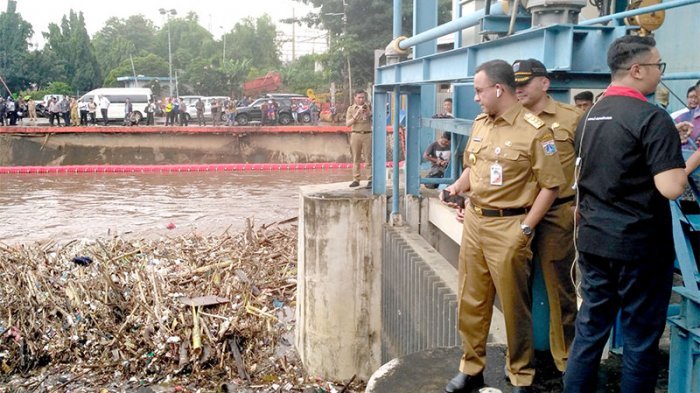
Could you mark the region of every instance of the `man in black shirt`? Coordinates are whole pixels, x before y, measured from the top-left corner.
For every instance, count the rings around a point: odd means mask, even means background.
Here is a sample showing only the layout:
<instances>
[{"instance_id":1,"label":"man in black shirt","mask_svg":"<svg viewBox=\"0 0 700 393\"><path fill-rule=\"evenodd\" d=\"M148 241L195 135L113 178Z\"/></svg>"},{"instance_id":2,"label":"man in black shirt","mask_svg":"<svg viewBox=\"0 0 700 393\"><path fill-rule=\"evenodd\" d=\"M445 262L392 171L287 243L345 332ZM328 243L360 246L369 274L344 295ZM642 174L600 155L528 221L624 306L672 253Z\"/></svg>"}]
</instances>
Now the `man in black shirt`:
<instances>
[{"instance_id":1,"label":"man in black shirt","mask_svg":"<svg viewBox=\"0 0 700 393\"><path fill-rule=\"evenodd\" d=\"M582 275L581 293L583 302L576 321L576 334L570 353L565 380L565 392L594 392L600 358L617 313L621 309L624 346L621 392L654 392L657 373L658 341L663 331L672 284L674 256L669 200L681 195L687 182L678 136L671 118L664 110L648 102L644 96L654 92L665 67L652 37L625 36L616 40L608 50L608 64L611 70L612 82L605 93L578 125L576 145L579 156L577 161L578 207L578 237L579 265Z\"/></svg>"}]
</instances>

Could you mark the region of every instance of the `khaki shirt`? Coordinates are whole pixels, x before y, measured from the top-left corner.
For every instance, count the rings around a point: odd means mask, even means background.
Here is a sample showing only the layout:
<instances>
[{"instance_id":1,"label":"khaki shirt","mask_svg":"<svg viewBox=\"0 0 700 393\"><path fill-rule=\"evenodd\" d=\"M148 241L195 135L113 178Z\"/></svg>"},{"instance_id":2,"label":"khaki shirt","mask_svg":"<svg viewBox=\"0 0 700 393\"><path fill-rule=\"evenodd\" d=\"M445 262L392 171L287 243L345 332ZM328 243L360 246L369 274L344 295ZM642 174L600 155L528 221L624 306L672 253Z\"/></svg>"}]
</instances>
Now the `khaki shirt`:
<instances>
[{"instance_id":1,"label":"khaki shirt","mask_svg":"<svg viewBox=\"0 0 700 393\"><path fill-rule=\"evenodd\" d=\"M368 107L367 113L363 115L359 115L357 119L351 126L351 130L354 132L372 132L372 122L371 120L372 108L370 104L364 104ZM346 119L352 119L358 113L362 111L362 106L354 104L349 106L346 113Z\"/></svg>"},{"instance_id":2,"label":"khaki shirt","mask_svg":"<svg viewBox=\"0 0 700 393\"><path fill-rule=\"evenodd\" d=\"M552 131L539 119L524 109L522 104L518 103L497 119L481 113L475 120L470 139L464 154L465 166L469 168L470 189L469 196L471 204L484 208L501 209L531 207L541 189L557 188L565 184L565 179L556 149ZM501 185L492 185L492 168L496 164L502 167Z\"/></svg>"},{"instance_id":3,"label":"khaki shirt","mask_svg":"<svg viewBox=\"0 0 700 393\"><path fill-rule=\"evenodd\" d=\"M560 159L566 180L565 186L560 187L558 198L566 198L575 195L574 184L574 171L576 155L574 144L575 134L578 123L583 114L579 109L572 105L565 104L554 100L550 97L547 105L537 117L540 117L553 132L558 154ZM555 122L559 127L554 127Z\"/></svg>"}]
</instances>

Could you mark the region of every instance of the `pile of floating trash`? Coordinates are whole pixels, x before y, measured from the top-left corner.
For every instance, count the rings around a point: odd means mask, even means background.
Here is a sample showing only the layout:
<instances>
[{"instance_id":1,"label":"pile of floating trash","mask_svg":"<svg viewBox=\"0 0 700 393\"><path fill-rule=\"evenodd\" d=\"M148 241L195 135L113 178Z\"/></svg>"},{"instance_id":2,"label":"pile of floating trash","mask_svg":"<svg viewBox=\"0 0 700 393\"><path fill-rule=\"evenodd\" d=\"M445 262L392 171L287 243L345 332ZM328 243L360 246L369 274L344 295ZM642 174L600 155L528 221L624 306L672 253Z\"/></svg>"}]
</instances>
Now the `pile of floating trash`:
<instances>
[{"instance_id":1,"label":"pile of floating trash","mask_svg":"<svg viewBox=\"0 0 700 393\"><path fill-rule=\"evenodd\" d=\"M224 391L303 391L316 392L337 390L333 384L307 377L293 347L296 288L297 229L287 222L257 229L249 222L247 230L235 235L226 232L218 236L189 235L155 240L114 238L76 241L63 245L53 242L11 246L0 244L0 382L19 390L49 391L64 390L108 391L159 386ZM353 392L347 385L342 391Z\"/></svg>"}]
</instances>

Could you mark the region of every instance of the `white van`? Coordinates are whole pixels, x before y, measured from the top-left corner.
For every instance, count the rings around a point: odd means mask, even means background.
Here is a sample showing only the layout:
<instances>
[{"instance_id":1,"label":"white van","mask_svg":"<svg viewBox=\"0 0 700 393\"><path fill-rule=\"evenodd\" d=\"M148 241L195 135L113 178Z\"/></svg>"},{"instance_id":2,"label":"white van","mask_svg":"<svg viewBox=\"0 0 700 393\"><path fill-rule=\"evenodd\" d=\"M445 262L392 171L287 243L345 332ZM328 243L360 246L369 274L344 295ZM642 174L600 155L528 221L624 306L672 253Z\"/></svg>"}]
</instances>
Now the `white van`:
<instances>
[{"instance_id":1,"label":"white van","mask_svg":"<svg viewBox=\"0 0 700 393\"><path fill-rule=\"evenodd\" d=\"M97 103L97 119L101 121L101 113L99 105L100 97L105 96L111 102L108 110L108 120L118 120L123 121L125 116L125 102L128 97L132 105L134 121L139 121L146 116L145 108L148 103L153 97L152 92L150 88L99 88L89 92L81 97L80 101L89 102L89 98L93 98L95 103Z\"/></svg>"}]
</instances>

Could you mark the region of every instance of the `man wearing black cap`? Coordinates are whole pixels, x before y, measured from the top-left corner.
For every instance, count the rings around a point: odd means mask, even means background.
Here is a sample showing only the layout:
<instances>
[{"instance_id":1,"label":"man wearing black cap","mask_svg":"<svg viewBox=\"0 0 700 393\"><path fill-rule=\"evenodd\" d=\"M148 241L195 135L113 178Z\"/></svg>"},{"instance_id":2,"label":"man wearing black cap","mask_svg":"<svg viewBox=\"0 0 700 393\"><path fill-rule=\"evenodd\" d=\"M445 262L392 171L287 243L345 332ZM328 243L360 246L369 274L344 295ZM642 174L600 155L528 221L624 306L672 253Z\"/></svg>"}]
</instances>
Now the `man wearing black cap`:
<instances>
[{"instance_id":1,"label":"man wearing black cap","mask_svg":"<svg viewBox=\"0 0 700 393\"><path fill-rule=\"evenodd\" d=\"M574 166L576 155L574 147L575 130L582 113L576 107L553 100L547 93L550 83L546 67L537 59L518 60L513 63L516 85L516 95L523 106L544 121L553 134L559 157L566 179L566 184L560 188L558 196L536 230L533 242L533 253L539 257L548 298L550 311L549 336L550 350L556 367L561 373L565 371L569 348L574 338L577 303L574 285L570 274L575 257L573 238L573 213L572 209L575 193L574 188Z\"/></svg>"}]
</instances>

